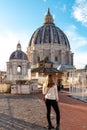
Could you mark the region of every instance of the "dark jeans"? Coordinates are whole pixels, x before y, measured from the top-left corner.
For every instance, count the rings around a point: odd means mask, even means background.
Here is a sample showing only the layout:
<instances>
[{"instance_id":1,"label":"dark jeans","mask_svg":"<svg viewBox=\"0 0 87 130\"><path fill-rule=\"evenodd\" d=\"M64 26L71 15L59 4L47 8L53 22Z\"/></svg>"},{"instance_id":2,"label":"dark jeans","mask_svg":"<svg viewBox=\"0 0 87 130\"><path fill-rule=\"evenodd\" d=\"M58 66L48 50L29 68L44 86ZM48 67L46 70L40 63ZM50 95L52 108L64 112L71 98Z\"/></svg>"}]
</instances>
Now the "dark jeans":
<instances>
[{"instance_id":1,"label":"dark jeans","mask_svg":"<svg viewBox=\"0 0 87 130\"><path fill-rule=\"evenodd\" d=\"M51 106L52 106L56 114L56 124L59 125L60 125L60 112L58 104L59 103L55 100L46 99L45 104L46 102L47 114L47 120L49 125L51 125L51 119L50 115L51 111Z\"/></svg>"}]
</instances>

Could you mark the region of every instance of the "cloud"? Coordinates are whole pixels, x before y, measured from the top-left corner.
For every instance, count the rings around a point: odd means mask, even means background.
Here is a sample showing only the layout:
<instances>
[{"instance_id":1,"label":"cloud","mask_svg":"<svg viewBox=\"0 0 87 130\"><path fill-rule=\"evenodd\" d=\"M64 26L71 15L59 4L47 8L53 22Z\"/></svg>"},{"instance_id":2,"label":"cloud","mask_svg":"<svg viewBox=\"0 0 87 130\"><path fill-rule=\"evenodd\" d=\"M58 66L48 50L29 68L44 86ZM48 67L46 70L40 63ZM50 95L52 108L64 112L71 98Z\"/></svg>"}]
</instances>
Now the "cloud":
<instances>
[{"instance_id":1,"label":"cloud","mask_svg":"<svg viewBox=\"0 0 87 130\"><path fill-rule=\"evenodd\" d=\"M8 31L4 31L6 32L0 32L0 70L6 70L6 62L10 61L9 60L9 58L12 53L12 52L16 50L16 48L18 41L20 41L22 49L22 51L26 52L29 40L29 37L24 33L19 32L19 33Z\"/></svg>"},{"instance_id":2,"label":"cloud","mask_svg":"<svg viewBox=\"0 0 87 130\"><path fill-rule=\"evenodd\" d=\"M87 38L80 35L77 31L77 30L76 26L72 25L68 27L66 31L65 29L65 31L68 37L71 44L71 48L75 51L78 49L80 49L82 47L87 46Z\"/></svg>"},{"instance_id":3,"label":"cloud","mask_svg":"<svg viewBox=\"0 0 87 130\"><path fill-rule=\"evenodd\" d=\"M81 50L81 48L85 48L87 45L87 38L80 35L77 31L77 30L76 26L72 25L68 27L66 31L65 29L65 34L66 34L70 42L71 50L74 54L74 65L78 68L79 67L80 68L84 67L87 63L86 60L87 62L87 52L84 51L83 53Z\"/></svg>"},{"instance_id":4,"label":"cloud","mask_svg":"<svg viewBox=\"0 0 87 130\"><path fill-rule=\"evenodd\" d=\"M62 12L65 12L66 10L66 5L64 4L61 8Z\"/></svg>"},{"instance_id":5,"label":"cloud","mask_svg":"<svg viewBox=\"0 0 87 130\"><path fill-rule=\"evenodd\" d=\"M72 8L73 9L72 14L72 15L76 20L80 22L84 25L87 26L87 0L76 0L75 3Z\"/></svg>"}]
</instances>

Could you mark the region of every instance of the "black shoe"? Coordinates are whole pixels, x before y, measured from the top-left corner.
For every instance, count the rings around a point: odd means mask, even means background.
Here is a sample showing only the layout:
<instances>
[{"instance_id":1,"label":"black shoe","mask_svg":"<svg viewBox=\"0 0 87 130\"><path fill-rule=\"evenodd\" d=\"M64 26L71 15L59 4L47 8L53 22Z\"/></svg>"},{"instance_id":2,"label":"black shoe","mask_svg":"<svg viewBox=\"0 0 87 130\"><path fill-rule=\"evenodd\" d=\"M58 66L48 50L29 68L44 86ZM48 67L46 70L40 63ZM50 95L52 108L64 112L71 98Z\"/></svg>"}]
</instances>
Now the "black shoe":
<instances>
[{"instance_id":1,"label":"black shoe","mask_svg":"<svg viewBox=\"0 0 87 130\"><path fill-rule=\"evenodd\" d=\"M60 127L58 126L57 125L55 130L60 130Z\"/></svg>"},{"instance_id":2,"label":"black shoe","mask_svg":"<svg viewBox=\"0 0 87 130\"><path fill-rule=\"evenodd\" d=\"M48 125L48 130L54 129L54 126L50 125Z\"/></svg>"}]
</instances>

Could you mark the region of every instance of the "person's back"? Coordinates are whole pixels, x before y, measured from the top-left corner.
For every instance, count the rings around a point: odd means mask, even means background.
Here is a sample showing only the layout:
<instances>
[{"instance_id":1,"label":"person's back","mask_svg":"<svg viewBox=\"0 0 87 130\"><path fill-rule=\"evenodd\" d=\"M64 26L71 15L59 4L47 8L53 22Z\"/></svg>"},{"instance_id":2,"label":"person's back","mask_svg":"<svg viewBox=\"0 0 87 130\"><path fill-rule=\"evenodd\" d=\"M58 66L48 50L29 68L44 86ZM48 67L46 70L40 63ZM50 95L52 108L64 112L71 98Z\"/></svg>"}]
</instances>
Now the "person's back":
<instances>
[{"instance_id":1,"label":"person's back","mask_svg":"<svg viewBox=\"0 0 87 130\"><path fill-rule=\"evenodd\" d=\"M51 87L47 89L49 90L46 91L48 91L45 95L46 100L47 99L51 99L56 100L58 101L58 97L57 88L55 84Z\"/></svg>"}]
</instances>

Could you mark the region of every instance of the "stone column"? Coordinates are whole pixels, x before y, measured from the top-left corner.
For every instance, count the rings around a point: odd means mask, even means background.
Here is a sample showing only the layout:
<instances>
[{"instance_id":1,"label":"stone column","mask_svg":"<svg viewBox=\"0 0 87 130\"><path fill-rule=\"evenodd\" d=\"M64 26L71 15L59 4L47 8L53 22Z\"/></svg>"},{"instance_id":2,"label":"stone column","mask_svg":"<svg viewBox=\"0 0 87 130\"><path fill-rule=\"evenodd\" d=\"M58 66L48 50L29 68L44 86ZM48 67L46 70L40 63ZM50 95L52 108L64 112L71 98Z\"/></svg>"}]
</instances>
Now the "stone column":
<instances>
[{"instance_id":1,"label":"stone column","mask_svg":"<svg viewBox=\"0 0 87 130\"><path fill-rule=\"evenodd\" d=\"M31 55L31 60L30 58L31 62L31 66L33 67L34 63L34 58L33 60L34 54L32 50Z\"/></svg>"},{"instance_id":2,"label":"stone column","mask_svg":"<svg viewBox=\"0 0 87 130\"><path fill-rule=\"evenodd\" d=\"M73 57L74 53L71 53L71 65L73 65Z\"/></svg>"},{"instance_id":3,"label":"stone column","mask_svg":"<svg viewBox=\"0 0 87 130\"><path fill-rule=\"evenodd\" d=\"M70 56L70 51L67 51L66 54L66 64L70 65L71 58L70 60L71 57Z\"/></svg>"},{"instance_id":4,"label":"stone column","mask_svg":"<svg viewBox=\"0 0 87 130\"><path fill-rule=\"evenodd\" d=\"M30 81L31 79L31 69L29 69L28 72L28 77Z\"/></svg>"},{"instance_id":5,"label":"stone column","mask_svg":"<svg viewBox=\"0 0 87 130\"><path fill-rule=\"evenodd\" d=\"M71 65L71 53L69 52L68 56L69 54L69 63L67 64Z\"/></svg>"},{"instance_id":6,"label":"stone column","mask_svg":"<svg viewBox=\"0 0 87 130\"><path fill-rule=\"evenodd\" d=\"M42 56L42 59L41 60L45 59L45 50L44 48L42 54L43 52Z\"/></svg>"},{"instance_id":7,"label":"stone column","mask_svg":"<svg viewBox=\"0 0 87 130\"><path fill-rule=\"evenodd\" d=\"M61 64L64 64L65 60L64 62L64 53L65 52L61 51Z\"/></svg>"},{"instance_id":8,"label":"stone column","mask_svg":"<svg viewBox=\"0 0 87 130\"><path fill-rule=\"evenodd\" d=\"M40 60L43 60L43 51L41 50L39 54L40 54L39 57L40 55Z\"/></svg>"},{"instance_id":9,"label":"stone column","mask_svg":"<svg viewBox=\"0 0 87 130\"><path fill-rule=\"evenodd\" d=\"M27 75L27 70L26 72L27 68L26 63L23 63L22 69L23 67L22 74L23 75Z\"/></svg>"},{"instance_id":10,"label":"stone column","mask_svg":"<svg viewBox=\"0 0 87 130\"><path fill-rule=\"evenodd\" d=\"M50 57L52 62L54 62L54 58L55 54L54 56L54 50L52 50L54 49L50 50L51 56L52 57Z\"/></svg>"},{"instance_id":11,"label":"stone column","mask_svg":"<svg viewBox=\"0 0 87 130\"><path fill-rule=\"evenodd\" d=\"M12 73L13 75L17 74L17 67L16 63L12 63Z\"/></svg>"}]
</instances>

